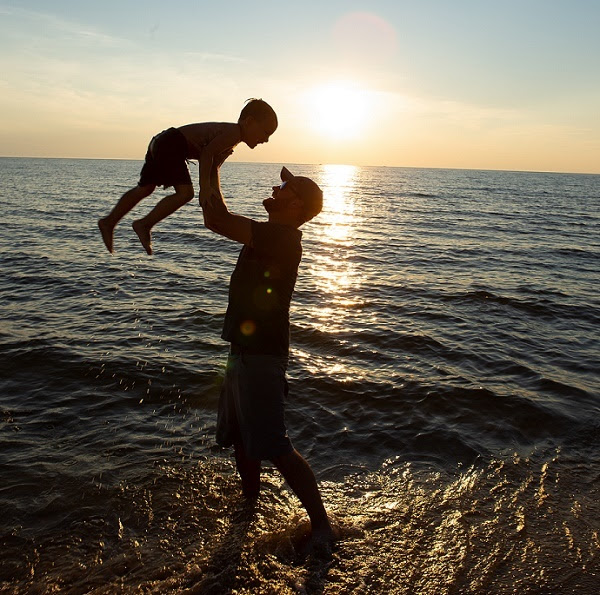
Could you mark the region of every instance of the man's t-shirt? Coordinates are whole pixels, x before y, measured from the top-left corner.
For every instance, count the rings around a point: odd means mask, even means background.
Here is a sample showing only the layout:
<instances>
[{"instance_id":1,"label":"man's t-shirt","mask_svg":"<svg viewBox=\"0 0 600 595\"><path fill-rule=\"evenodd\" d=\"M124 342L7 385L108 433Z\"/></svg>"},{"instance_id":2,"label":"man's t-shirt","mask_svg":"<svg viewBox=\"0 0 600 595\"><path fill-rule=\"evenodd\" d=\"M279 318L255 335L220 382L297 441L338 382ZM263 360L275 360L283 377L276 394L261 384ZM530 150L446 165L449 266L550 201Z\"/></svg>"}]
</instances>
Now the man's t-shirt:
<instances>
[{"instance_id":1,"label":"man's t-shirt","mask_svg":"<svg viewBox=\"0 0 600 595\"><path fill-rule=\"evenodd\" d=\"M290 327L289 322L289 307L297 276L298 267L302 256L301 231L293 227L273 223L252 221L252 246L244 246L241 251L230 281L229 292L229 302L225 318L222 338L253 354L288 355Z\"/></svg>"}]
</instances>

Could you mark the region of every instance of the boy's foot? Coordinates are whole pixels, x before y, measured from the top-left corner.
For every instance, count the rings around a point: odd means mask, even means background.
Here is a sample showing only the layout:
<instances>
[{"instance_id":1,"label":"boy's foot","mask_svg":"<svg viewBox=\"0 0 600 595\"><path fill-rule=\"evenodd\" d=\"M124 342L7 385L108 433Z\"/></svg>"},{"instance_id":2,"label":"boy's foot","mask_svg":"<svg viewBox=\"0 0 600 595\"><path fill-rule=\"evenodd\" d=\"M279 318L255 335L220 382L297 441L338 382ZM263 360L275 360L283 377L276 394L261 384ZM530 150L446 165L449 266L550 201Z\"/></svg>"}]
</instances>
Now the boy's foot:
<instances>
[{"instance_id":1,"label":"boy's foot","mask_svg":"<svg viewBox=\"0 0 600 595\"><path fill-rule=\"evenodd\" d=\"M138 236L142 245L146 249L147 254L151 255L153 254L151 242L151 233L150 228L147 228L140 220L132 222L132 226L134 230Z\"/></svg>"},{"instance_id":2,"label":"boy's foot","mask_svg":"<svg viewBox=\"0 0 600 595\"><path fill-rule=\"evenodd\" d=\"M100 230L102 237L104 243L108 251L112 254L113 252L113 235L114 227L106 223L105 219L102 218L98 220L98 226Z\"/></svg>"}]
</instances>

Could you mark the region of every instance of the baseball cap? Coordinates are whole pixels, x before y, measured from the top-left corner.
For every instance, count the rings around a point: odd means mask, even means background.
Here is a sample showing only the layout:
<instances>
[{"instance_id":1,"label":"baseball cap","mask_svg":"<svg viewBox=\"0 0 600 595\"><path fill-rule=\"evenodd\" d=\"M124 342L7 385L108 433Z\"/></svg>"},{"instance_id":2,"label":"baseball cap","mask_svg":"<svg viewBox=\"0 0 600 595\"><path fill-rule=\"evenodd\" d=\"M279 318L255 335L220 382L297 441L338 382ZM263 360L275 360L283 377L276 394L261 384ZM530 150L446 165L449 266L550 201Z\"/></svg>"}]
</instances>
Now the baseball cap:
<instances>
[{"instance_id":1,"label":"baseball cap","mask_svg":"<svg viewBox=\"0 0 600 595\"><path fill-rule=\"evenodd\" d=\"M282 167L280 176L282 181L292 183L294 191L302 198L304 205L305 221L308 221L321 212L323 203L323 193L319 186L311 179L303 176L294 176L286 167Z\"/></svg>"}]
</instances>

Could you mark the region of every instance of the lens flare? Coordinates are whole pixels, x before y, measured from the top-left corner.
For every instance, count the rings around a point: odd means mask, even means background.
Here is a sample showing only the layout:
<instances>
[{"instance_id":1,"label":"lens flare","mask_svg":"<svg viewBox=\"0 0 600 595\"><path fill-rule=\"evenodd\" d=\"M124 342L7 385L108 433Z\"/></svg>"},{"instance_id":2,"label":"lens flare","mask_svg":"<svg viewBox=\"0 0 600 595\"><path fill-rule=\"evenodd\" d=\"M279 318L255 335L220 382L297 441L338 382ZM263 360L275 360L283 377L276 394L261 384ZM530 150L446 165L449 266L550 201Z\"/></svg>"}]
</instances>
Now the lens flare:
<instances>
[{"instance_id":1,"label":"lens flare","mask_svg":"<svg viewBox=\"0 0 600 595\"><path fill-rule=\"evenodd\" d=\"M254 321L250 320L245 320L240 326L241 333L245 336L250 336L254 333L256 329L256 325Z\"/></svg>"},{"instance_id":2,"label":"lens flare","mask_svg":"<svg viewBox=\"0 0 600 595\"><path fill-rule=\"evenodd\" d=\"M395 29L391 24L381 17L373 13L367 12L349 12L336 21L332 31L333 40L338 51L345 60L351 60L353 64L362 65L369 64L378 65L394 56L397 48L397 38Z\"/></svg>"}]
</instances>

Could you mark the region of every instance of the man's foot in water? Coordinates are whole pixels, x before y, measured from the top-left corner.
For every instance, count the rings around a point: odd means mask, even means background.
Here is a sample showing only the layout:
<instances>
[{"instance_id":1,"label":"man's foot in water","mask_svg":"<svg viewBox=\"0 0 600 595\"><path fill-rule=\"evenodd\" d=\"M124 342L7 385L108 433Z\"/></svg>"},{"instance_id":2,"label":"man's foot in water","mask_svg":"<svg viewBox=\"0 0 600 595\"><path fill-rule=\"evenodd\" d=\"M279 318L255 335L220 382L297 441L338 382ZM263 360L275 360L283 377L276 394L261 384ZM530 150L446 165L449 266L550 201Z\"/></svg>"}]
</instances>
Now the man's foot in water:
<instances>
[{"instance_id":1,"label":"man's foot in water","mask_svg":"<svg viewBox=\"0 0 600 595\"><path fill-rule=\"evenodd\" d=\"M335 543L341 539L341 529L335 524L329 523L325 526L315 528L311 527L310 521L304 521L298 525L293 541L295 549L301 556L314 555L321 558L329 558L332 554Z\"/></svg>"},{"instance_id":2,"label":"man's foot in water","mask_svg":"<svg viewBox=\"0 0 600 595\"><path fill-rule=\"evenodd\" d=\"M329 522L328 524L318 528L312 527L311 532L310 541L313 546L326 545L332 546L337 541L341 539L341 532L338 526Z\"/></svg>"}]
</instances>

